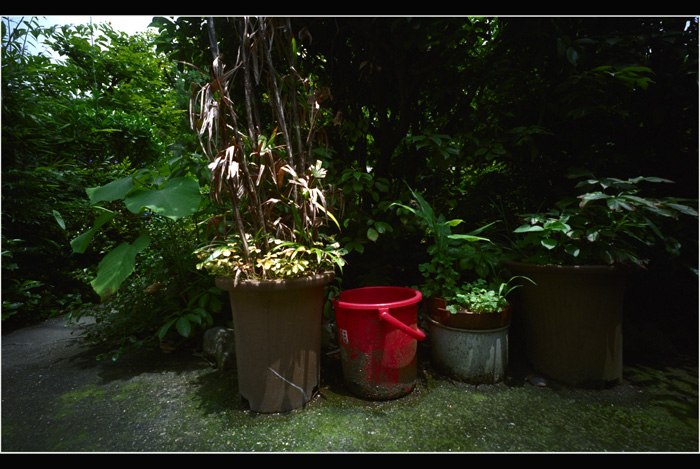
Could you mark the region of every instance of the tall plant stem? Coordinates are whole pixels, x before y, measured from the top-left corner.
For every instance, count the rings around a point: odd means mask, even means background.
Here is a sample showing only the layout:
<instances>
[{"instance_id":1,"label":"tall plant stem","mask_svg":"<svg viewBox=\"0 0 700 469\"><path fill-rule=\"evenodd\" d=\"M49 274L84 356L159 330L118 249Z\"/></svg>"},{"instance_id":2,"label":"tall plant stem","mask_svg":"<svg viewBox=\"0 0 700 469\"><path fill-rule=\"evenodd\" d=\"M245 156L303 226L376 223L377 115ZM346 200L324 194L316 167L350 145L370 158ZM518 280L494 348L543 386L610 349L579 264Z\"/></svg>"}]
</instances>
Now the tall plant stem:
<instances>
[{"instance_id":1,"label":"tall plant stem","mask_svg":"<svg viewBox=\"0 0 700 469\"><path fill-rule=\"evenodd\" d=\"M285 142L285 146L290 163L298 174L302 174L301 162L295 159L291 137L285 113L277 80L277 73L272 60L271 51L272 45L274 38L274 29L267 34L264 50L264 56L269 69L269 79L272 90L272 104L281 128ZM294 188L294 200L298 205L298 192L296 186ZM264 20L261 25L266 33L269 26Z\"/></svg>"}]
</instances>

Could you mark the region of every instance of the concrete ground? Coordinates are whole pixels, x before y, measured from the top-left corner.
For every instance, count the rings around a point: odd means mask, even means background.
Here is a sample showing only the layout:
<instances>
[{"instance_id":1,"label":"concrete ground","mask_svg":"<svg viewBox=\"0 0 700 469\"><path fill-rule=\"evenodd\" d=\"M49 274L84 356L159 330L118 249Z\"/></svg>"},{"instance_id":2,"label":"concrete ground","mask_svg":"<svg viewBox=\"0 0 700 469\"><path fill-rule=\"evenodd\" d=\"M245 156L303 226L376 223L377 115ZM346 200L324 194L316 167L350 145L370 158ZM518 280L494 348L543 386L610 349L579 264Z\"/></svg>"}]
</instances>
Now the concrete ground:
<instances>
[{"instance_id":1,"label":"concrete ground","mask_svg":"<svg viewBox=\"0 0 700 469\"><path fill-rule=\"evenodd\" d=\"M697 355L670 353L662 357L642 352L626 360L623 383L606 390L573 389L550 381L547 386L534 386L515 346L507 380L496 385L476 386L455 382L432 370L425 347L419 349L419 369L415 390L405 397L389 401L368 401L352 396L344 386L339 360L332 355L326 356L322 366L322 388L305 408L283 415L262 415L248 412L238 397L235 371L219 371L204 357L187 351L167 354L156 351L138 351L116 362L95 360L98 350L86 347L60 317L2 336L2 452L498 452L698 452L698 378ZM632 351L644 352L646 346L630 344Z\"/></svg>"}]
</instances>

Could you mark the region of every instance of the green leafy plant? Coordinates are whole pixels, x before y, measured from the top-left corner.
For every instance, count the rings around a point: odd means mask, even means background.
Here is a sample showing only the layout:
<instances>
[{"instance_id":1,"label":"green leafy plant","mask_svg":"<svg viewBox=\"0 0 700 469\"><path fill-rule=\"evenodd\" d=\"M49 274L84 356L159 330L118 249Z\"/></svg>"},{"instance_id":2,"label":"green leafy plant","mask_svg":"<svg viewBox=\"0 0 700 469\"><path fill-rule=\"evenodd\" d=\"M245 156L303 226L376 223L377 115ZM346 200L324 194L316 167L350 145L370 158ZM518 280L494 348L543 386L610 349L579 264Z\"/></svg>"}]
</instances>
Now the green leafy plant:
<instances>
[{"instance_id":1,"label":"green leafy plant","mask_svg":"<svg viewBox=\"0 0 700 469\"><path fill-rule=\"evenodd\" d=\"M229 68L223 63L215 40L210 44L215 57L209 80L193 95L191 121L210 163L211 177L210 198L222 208L210 221L216 225L211 242L198 250L202 261L199 266L219 275L227 275L235 280L286 278L304 276L343 265L342 251L334 240L323 233L321 227L331 221L339 227L338 222L328 208L334 205L329 199L339 195L323 186L326 171L321 161L312 159L322 102L328 98L328 90L314 85L308 78L302 78L296 70L300 46L291 33L289 21L278 18L242 18L230 20L240 40L236 61ZM213 22L209 22L211 37L215 37ZM270 109L269 115L260 111ZM233 94L240 89L243 95Z\"/></svg>"},{"instance_id":2,"label":"green leafy plant","mask_svg":"<svg viewBox=\"0 0 700 469\"><path fill-rule=\"evenodd\" d=\"M509 303L507 297L511 291L521 286L521 284L510 285L512 281L518 278L521 278L532 281L526 277L520 276L515 276L504 282L494 282L489 284L486 279L480 278L464 285L454 292L452 296L445 298L447 306L447 310L454 314L463 309L470 312L479 314L486 313L492 313L501 311L508 307Z\"/></svg>"},{"instance_id":3,"label":"green leafy plant","mask_svg":"<svg viewBox=\"0 0 700 469\"><path fill-rule=\"evenodd\" d=\"M274 246L263 255L258 250L256 242L249 238L248 243L249 248L256 254L256 265L260 278L271 279L288 279L306 275L313 271L319 273L332 270L336 267L342 268L344 251L337 242L316 242L311 245L275 239L271 239L270 244ZM250 265L246 263L241 254L241 243L237 241L235 235L224 241L216 242L200 248L195 251L200 260L197 266L198 270L204 268L212 274L236 279L245 278L256 278L250 272Z\"/></svg>"},{"instance_id":4,"label":"green leafy plant","mask_svg":"<svg viewBox=\"0 0 700 469\"><path fill-rule=\"evenodd\" d=\"M75 253L84 253L95 235L116 217L122 214L122 208L127 208L126 213L143 217L142 222L149 216L161 217L167 220L175 221L194 214L203 202L198 181L190 176L178 176L174 175L171 161L159 168L138 170L132 174L113 181L103 186L85 189L90 201L98 214L92 227L72 240L71 247ZM109 251L99 263L96 276L91 283L94 290L103 300L112 295L133 271L136 265L136 256L146 248L151 241L147 230L143 228L132 242L125 241ZM114 202L122 202L124 206L113 206Z\"/></svg>"},{"instance_id":5,"label":"green leafy plant","mask_svg":"<svg viewBox=\"0 0 700 469\"><path fill-rule=\"evenodd\" d=\"M431 260L418 266L425 280L420 289L424 296L441 298L446 301L448 311L455 313L463 309L479 313L500 312L507 303L506 296L519 285L509 286L514 277L503 283L497 274L502 255L500 247L481 235L492 223L466 234L452 233L452 228L464 222L460 219L447 220L442 214L436 215L429 203L418 193L410 190L416 205L393 204L416 215L433 243L426 248Z\"/></svg>"},{"instance_id":6,"label":"green leafy plant","mask_svg":"<svg viewBox=\"0 0 700 469\"><path fill-rule=\"evenodd\" d=\"M95 302L98 298L86 279L93 276L99 260L125 242L134 247L123 247L116 253L131 254L143 246L133 242L146 231L149 215L145 209L133 214L123 204L124 198L90 204L84 189L100 187L133 173L127 162L143 167L155 165L172 156L170 147L181 134L175 125L185 120L185 112L175 106L176 90L171 86L177 68L166 56L156 52L147 32L130 36L113 30L107 23L97 26L41 27L39 19L2 17L2 108L3 252L9 251L17 268L10 271L3 266L3 318L12 313L9 326L32 322L68 312ZM176 175L164 173L160 182L135 181L134 194L140 189L158 189L160 184ZM145 251L141 250L132 263L126 262L113 272L128 272L137 269ZM125 256L112 254L102 267L116 267ZM96 284L103 293L114 291L117 283L111 281L103 286ZM81 238L78 252L72 249L70 241L82 233L87 233ZM98 219L101 227L92 229L94 219ZM108 270L100 269L100 281ZM19 241L8 246L7 239Z\"/></svg>"},{"instance_id":7,"label":"green leafy plant","mask_svg":"<svg viewBox=\"0 0 700 469\"><path fill-rule=\"evenodd\" d=\"M184 296L188 299L183 307L170 309L170 314L166 317L165 322L158 330L157 338L162 341L166 338L169 331L174 327L181 337L188 338L193 335L193 330L198 327L203 331L213 326L214 322L213 313L219 313L222 308L221 291L214 287L206 288L197 288L201 286L197 283L187 286L185 291L181 292L179 296Z\"/></svg>"},{"instance_id":8,"label":"green leafy plant","mask_svg":"<svg viewBox=\"0 0 700 469\"><path fill-rule=\"evenodd\" d=\"M225 305L223 292L213 286L211 277L194 268L197 260L191 251L197 244L197 225L191 217L174 220L145 211L136 216L141 220L141 231L149 240L148 245L135 256L133 270L116 291L109 295L100 304L72 312L69 317L76 322L83 316L95 317L95 321L81 323L81 333L90 341L110 348L99 358L110 357L117 360L125 351L135 348L159 346L165 350L196 344L204 331L217 321L222 321L220 313ZM120 219L130 215L122 214Z\"/></svg>"},{"instance_id":9,"label":"green leafy plant","mask_svg":"<svg viewBox=\"0 0 700 469\"><path fill-rule=\"evenodd\" d=\"M211 278L195 269L196 259L192 253L201 232L195 220L200 213L205 213L208 206L200 191L203 163L194 156L168 156L156 167L134 170L126 163L123 168L126 174L107 184L85 189L94 215L94 223L69 243L74 253L106 251L89 283L103 302L99 307L71 312L70 318L75 321L87 314L97 317L94 324L83 326L86 337L116 346L115 358L127 349L153 343L178 342L193 338L213 322L213 315L221 310L220 291L211 287ZM105 245L103 237L116 231L116 238ZM54 211L53 215L60 224L61 213Z\"/></svg>"},{"instance_id":10,"label":"green leafy plant","mask_svg":"<svg viewBox=\"0 0 700 469\"><path fill-rule=\"evenodd\" d=\"M344 248L349 252L355 251L359 253L363 253L368 242L375 243L379 240L380 236L391 233L393 229L392 225L382 218L391 202L385 199L390 189L391 182L386 178L377 177L371 171L362 171L354 167L346 167L338 177L338 183L342 190L345 208L343 220L343 226L345 235L342 240Z\"/></svg>"},{"instance_id":11,"label":"green leafy plant","mask_svg":"<svg viewBox=\"0 0 700 469\"><path fill-rule=\"evenodd\" d=\"M662 198L642 196L638 183L642 182L668 184L673 181L655 177L637 177L624 180L615 178L596 178L591 172L571 174L572 178L582 178L575 186L583 192L579 196L563 198L549 211L521 215L524 223L513 231L523 236L515 240L515 248L524 262L544 264L627 264L644 267L648 261L643 251L659 241L665 243L667 250L673 254L677 253L680 245L674 237L665 233L661 225L664 221L678 219L680 215L698 216L697 210L690 205L690 201L667 197Z\"/></svg>"}]
</instances>

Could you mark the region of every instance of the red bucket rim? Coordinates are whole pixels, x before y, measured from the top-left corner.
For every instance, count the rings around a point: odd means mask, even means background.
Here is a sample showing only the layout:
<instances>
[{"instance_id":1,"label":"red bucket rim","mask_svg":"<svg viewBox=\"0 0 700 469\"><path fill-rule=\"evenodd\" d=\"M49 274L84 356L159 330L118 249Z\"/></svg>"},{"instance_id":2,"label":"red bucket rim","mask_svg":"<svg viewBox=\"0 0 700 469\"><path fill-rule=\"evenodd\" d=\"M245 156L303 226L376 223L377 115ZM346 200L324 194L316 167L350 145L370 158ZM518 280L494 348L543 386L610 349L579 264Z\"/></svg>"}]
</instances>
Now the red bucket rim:
<instances>
[{"instance_id":1,"label":"red bucket rim","mask_svg":"<svg viewBox=\"0 0 700 469\"><path fill-rule=\"evenodd\" d=\"M422 295L420 291L411 288L405 287L377 286L373 286L371 287L364 287L343 292L340 295L344 293L351 292L374 290L386 290L399 291L411 293L410 297L397 301L393 301L381 303L361 303L336 300L337 305L343 308L367 310L385 308L391 309L412 305L417 303L422 300Z\"/></svg>"}]
</instances>

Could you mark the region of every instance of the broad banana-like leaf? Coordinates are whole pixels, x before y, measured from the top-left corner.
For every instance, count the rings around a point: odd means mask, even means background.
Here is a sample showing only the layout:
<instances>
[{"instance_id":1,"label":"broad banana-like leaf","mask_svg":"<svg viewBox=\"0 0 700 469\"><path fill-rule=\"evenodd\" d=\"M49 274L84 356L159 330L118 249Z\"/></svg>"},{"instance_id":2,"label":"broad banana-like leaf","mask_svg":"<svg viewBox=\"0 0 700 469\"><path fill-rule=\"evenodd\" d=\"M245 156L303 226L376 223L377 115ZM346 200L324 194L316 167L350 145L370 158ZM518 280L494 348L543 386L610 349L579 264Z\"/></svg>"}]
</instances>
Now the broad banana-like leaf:
<instances>
[{"instance_id":1,"label":"broad banana-like leaf","mask_svg":"<svg viewBox=\"0 0 700 469\"><path fill-rule=\"evenodd\" d=\"M91 229L80 235L71 241L70 244L74 253L84 253L95 234L100 228L103 225L111 220L116 214L112 212L104 212L96 219Z\"/></svg>"},{"instance_id":2,"label":"broad banana-like leaf","mask_svg":"<svg viewBox=\"0 0 700 469\"><path fill-rule=\"evenodd\" d=\"M111 182L105 185L86 189L86 192L92 204L103 201L110 201L122 199L134 188L134 182L132 176L130 175Z\"/></svg>"},{"instance_id":3,"label":"broad banana-like leaf","mask_svg":"<svg viewBox=\"0 0 700 469\"><path fill-rule=\"evenodd\" d=\"M137 190L130 194L125 199L126 206L132 213L138 213L142 207L146 207L155 213L166 217L175 220L191 215L199 208L202 198L197 181L187 177L178 177L170 179L161 189L145 189Z\"/></svg>"},{"instance_id":4,"label":"broad banana-like leaf","mask_svg":"<svg viewBox=\"0 0 700 469\"><path fill-rule=\"evenodd\" d=\"M147 247L150 243L150 239L147 235L143 235L135 240L133 244L127 243L123 243L108 253L98 265L96 278L90 283L94 290L103 300L113 293L117 291L122 282L133 272L135 265L135 258L137 254Z\"/></svg>"}]
</instances>

